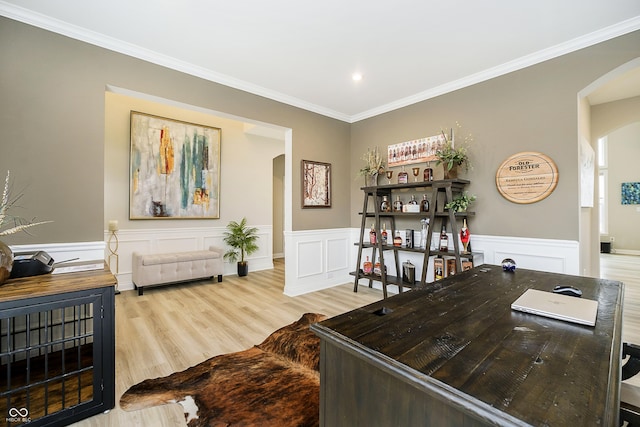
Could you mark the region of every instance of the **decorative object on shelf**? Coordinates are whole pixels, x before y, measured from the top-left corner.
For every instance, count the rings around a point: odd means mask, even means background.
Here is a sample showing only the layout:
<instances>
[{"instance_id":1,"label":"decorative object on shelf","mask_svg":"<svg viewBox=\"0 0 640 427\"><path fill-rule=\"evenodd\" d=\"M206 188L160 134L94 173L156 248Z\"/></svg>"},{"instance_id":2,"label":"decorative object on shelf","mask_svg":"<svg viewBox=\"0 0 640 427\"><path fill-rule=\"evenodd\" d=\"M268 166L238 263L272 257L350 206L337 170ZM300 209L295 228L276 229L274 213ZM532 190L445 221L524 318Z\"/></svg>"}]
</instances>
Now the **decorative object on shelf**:
<instances>
[{"instance_id":1,"label":"decorative object on shelf","mask_svg":"<svg viewBox=\"0 0 640 427\"><path fill-rule=\"evenodd\" d=\"M381 276L382 274L381 265L379 261L376 261L374 265L373 273L377 276Z\"/></svg>"},{"instance_id":2,"label":"decorative object on shelf","mask_svg":"<svg viewBox=\"0 0 640 427\"><path fill-rule=\"evenodd\" d=\"M412 171L414 177L414 181L417 182L418 182L418 177L420 173L420 167L414 167L413 166Z\"/></svg>"},{"instance_id":3,"label":"decorative object on shelf","mask_svg":"<svg viewBox=\"0 0 640 427\"><path fill-rule=\"evenodd\" d=\"M402 169L403 170L398 173L398 184L407 184L408 182L408 174L405 170L403 165Z\"/></svg>"},{"instance_id":4,"label":"decorative object on shelf","mask_svg":"<svg viewBox=\"0 0 640 427\"><path fill-rule=\"evenodd\" d=\"M386 172L386 176L388 180L388 181L389 186L391 184L391 180L393 176L393 171L391 170L387 170Z\"/></svg>"},{"instance_id":5,"label":"decorative object on shelf","mask_svg":"<svg viewBox=\"0 0 640 427\"><path fill-rule=\"evenodd\" d=\"M466 218L463 218L463 223L462 227L460 231L460 238L461 242L463 245L463 253L468 253L468 246L470 238L470 232L467 225L467 221Z\"/></svg>"},{"instance_id":6,"label":"decorative object on shelf","mask_svg":"<svg viewBox=\"0 0 640 427\"><path fill-rule=\"evenodd\" d=\"M7 171L2 197L0 204L0 237L15 234L35 226L52 222L50 221L30 222L22 218L13 216L9 214L9 209L15 206L16 202L22 197L22 193L12 199L10 188L10 171ZM10 276L14 260L13 253L9 246L0 241L0 285L4 284Z\"/></svg>"},{"instance_id":7,"label":"decorative object on shelf","mask_svg":"<svg viewBox=\"0 0 640 427\"><path fill-rule=\"evenodd\" d=\"M369 235L369 240L370 244L375 245L376 243L376 231L374 227L374 223L373 225L372 223Z\"/></svg>"},{"instance_id":8,"label":"decorative object on shelf","mask_svg":"<svg viewBox=\"0 0 640 427\"><path fill-rule=\"evenodd\" d=\"M439 251L443 252L447 252L448 250L448 235L446 230L446 226L443 222L440 235L439 246Z\"/></svg>"},{"instance_id":9,"label":"decorative object on shelf","mask_svg":"<svg viewBox=\"0 0 640 427\"><path fill-rule=\"evenodd\" d=\"M402 279L404 283L413 284L415 281L415 265L410 262L410 260L408 260L402 264L403 271L402 275Z\"/></svg>"},{"instance_id":10,"label":"decorative object on shelf","mask_svg":"<svg viewBox=\"0 0 640 427\"><path fill-rule=\"evenodd\" d=\"M429 212L430 205L426 194L424 194L420 206L420 211L423 212Z\"/></svg>"},{"instance_id":11,"label":"decorative object on shelf","mask_svg":"<svg viewBox=\"0 0 640 427\"><path fill-rule=\"evenodd\" d=\"M421 233L420 248L425 249L427 249L426 244L427 244L428 236L428 230L430 221L429 218L424 218L420 220L422 226L421 229Z\"/></svg>"},{"instance_id":12,"label":"decorative object on shelf","mask_svg":"<svg viewBox=\"0 0 640 427\"><path fill-rule=\"evenodd\" d=\"M387 196L383 196L382 201L380 207L380 211L383 212L390 212L392 211L392 207L389 201Z\"/></svg>"},{"instance_id":13,"label":"decorative object on shelf","mask_svg":"<svg viewBox=\"0 0 640 427\"><path fill-rule=\"evenodd\" d=\"M386 228L386 223L383 223L383 228L381 234L381 244L383 245L387 245L388 241L388 234Z\"/></svg>"},{"instance_id":14,"label":"decorative object on shelf","mask_svg":"<svg viewBox=\"0 0 640 427\"><path fill-rule=\"evenodd\" d=\"M363 155L362 159L366 165L359 170L358 174L365 177L365 186L369 187L377 185L377 176L384 171L385 165L385 161L379 152L378 148L377 146L372 149L368 148L366 153Z\"/></svg>"},{"instance_id":15,"label":"decorative object on shelf","mask_svg":"<svg viewBox=\"0 0 640 427\"><path fill-rule=\"evenodd\" d=\"M434 154L437 148L445 142L442 134L436 135L390 145L387 148L387 162L389 167L427 162L436 159Z\"/></svg>"},{"instance_id":16,"label":"decorative object on shelf","mask_svg":"<svg viewBox=\"0 0 640 427\"><path fill-rule=\"evenodd\" d=\"M393 205L393 211L396 212L403 212L403 203L400 199L400 198L399 194L396 198L396 200Z\"/></svg>"},{"instance_id":17,"label":"decorative object on shelf","mask_svg":"<svg viewBox=\"0 0 640 427\"><path fill-rule=\"evenodd\" d=\"M321 162L302 160L302 208L331 208L331 164Z\"/></svg>"},{"instance_id":18,"label":"decorative object on shelf","mask_svg":"<svg viewBox=\"0 0 640 427\"><path fill-rule=\"evenodd\" d=\"M132 111L130 117L131 128L130 175L130 219L215 219L219 218L220 182L220 161L221 129Z\"/></svg>"},{"instance_id":19,"label":"decorative object on shelf","mask_svg":"<svg viewBox=\"0 0 640 427\"><path fill-rule=\"evenodd\" d=\"M439 257L434 258L434 279L435 281L442 280L444 277L444 260L442 257L438 256Z\"/></svg>"},{"instance_id":20,"label":"decorative object on shelf","mask_svg":"<svg viewBox=\"0 0 640 427\"><path fill-rule=\"evenodd\" d=\"M427 166L424 170L423 175L423 181L425 182L429 182L433 180L433 170L430 166L430 162L427 162Z\"/></svg>"},{"instance_id":21,"label":"decorative object on shelf","mask_svg":"<svg viewBox=\"0 0 640 427\"><path fill-rule=\"evenodd\" d=\"M259 248L257 244L258 236L258 229L255 227L248 227L245 217L239 223L234 221L228 222L227 229L223 234L223 242L231 247L224 255L224 259L228 260L231 262L237 262L237 272L240 277L248 275L248 264L244 257L255 253Z\"/></svg>"},{"instance_id":22,"label":"decorative object on shelf","mask_svg":"<svg viewBox=\"0 0 640 427\"><path fill-rule=\"evenodd\" d=\"M522 204L527 204L537 202L542 200L549 196L556 188L559 177L557 167L551 158L539 152L523 152L512 155L501 164L496 173L496 185L498 190L503 197L512 202Z\"/></svg>"},{"instance_id":23,"label":"decorative object on shelf","mask_svg":"<svg viewBox=\"0 0 640 427\"><path fill-rule=\"evenodd\" d=\"M119 257L118 252L119 242L117 232L119 230L118 221L116 220L110 220L108 224L109 237L108 240L108 247L109 253L107 259L107 263L111 272L117 277L117 275L119 272ZM116 281L115 292L117 294L119 294L118 285ZM112 260L115 260L115 269L113 264Z\"/></svg>"},{"instance_id":24,"label":"decorative object on shelf","mask_svg":"<svg viewBox=\"0 0 640 427\"><path fill-rule=\"evenodd\" d=\"M516 263L513 259L509 258L506 258L502 260L502 267L505 272L515 272L516 268Z\"/></svg>"},{"instance_id":25,"label":"decorative object on shelf","mask_svg":"<svg viewBox=\"0 0 640 427\"><path fill-rule=\"evenodd\" d=\"M457 196L451 201L445 205L445 209L451 209L455 212L465 212L470 204L476 200L476 195L469 195L466 191Z\"/></svg>"},{"instance_id":26,"label":"decorative object on shelf","mask_svg":"<svg viewBox=\"0 0 640 427\"><path fill-rule=\"evenodd\" d=\"M371 261L369 260L369 256L366 256L366 260L363 264L363 270L365 274L372 274L373 270L373 265Z\"/></svg>"},{"instance_id":27,"label":"decorative object on shelf","mask_svg":"<svg viewBox=\"0 0 640 427\"><path fill-rule=\"evenodd\" d=\"M464 166L467 171L470 166L470 162L468 154L468 145L473 141L473 137L470 134L464 137L463 144L456 148L453 128L451 128L448 136L444 131L441 131L445 141L443 145L436 150L435 154L437 166L441 164L443 165L444 175L444 179L457 179L459 167ZM462 127L457 123L456 124L459 131Z\"/></svg>"},{"instance_id":28,"label":"decorative object on shelf","mask_svg":"<svg viewBox=\"0 0 640 427\"><path fill-rule=\"evenodd\" d=\"M405 231L405 246L408 248L414 248L414 230L410 229L409 229Z\"/></svg>"},{"instance_id":29,"label":"decorative object on shelf","mask_svg":"<svg viewBox=\"0 0 640 427\"><path fill-rule=\"evenodd\" d=\"M400 236L400 232L399 230L395 230L395 235L393 241L393 246L398 247L402 247L402 237Z\"/></svg>"}]
</instances>

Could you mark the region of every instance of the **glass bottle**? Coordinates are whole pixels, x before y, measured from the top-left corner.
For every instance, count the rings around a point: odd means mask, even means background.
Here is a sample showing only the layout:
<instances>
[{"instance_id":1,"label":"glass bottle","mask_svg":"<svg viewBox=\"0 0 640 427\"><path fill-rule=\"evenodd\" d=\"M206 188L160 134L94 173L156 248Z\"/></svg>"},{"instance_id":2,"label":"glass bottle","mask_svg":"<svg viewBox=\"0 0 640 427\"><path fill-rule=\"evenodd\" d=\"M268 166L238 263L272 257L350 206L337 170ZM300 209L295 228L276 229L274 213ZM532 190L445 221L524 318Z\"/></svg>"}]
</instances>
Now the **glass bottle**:
<instances>
[{"instance_id":1,"label":"glass bottle","mask_svg":"<svg viewBox=\"0 0 640 427\"><path fill-rule=\"evenodd\" d=\"M444 225L443 223L442 228L440 235L440 241L439 250L443 252L447 252L448 250L448 235L447 233L445 223Z\"/></svg>"},{"instance_id":2,"label":"glass bottle","mask_svg":"<svg viewBox=\"0 0 640 427\"><path fill-rule=\"evenodd\" d=\"M428 199L426 194L424 194L420 206L420 211L423 212L429 212L429 207L430 207Z\"/></svg>"},{"instance_id":3,"label":"glass bottle","mask_svg":"<svg viewBox=\"0 0 640 427\"><path fill-rule=\"evenodd\" d=\"M444 259L441 257L436 257L434 260L434 278L436 281L444 278Z\"/></svg>"},{"instance_id":4,"label":"glass bottle","mask_svg":"<svg viewBox=\"0 0 640 427\"><path fill-rule=\"evenodd\" d=\"M470 238L470 232L467 226L467 222L465 217L463 220L463 225L460 231L460 238L461 242L463 245L463 253L467 253L468 251L468 246Z\"/></svg>"},{"instance_id":5,"label":"glass bottle","mask_svg":"<svg viewBox=\"0 0 640 427\"><path fill-rule=\"evenodd\" d=\"M385 224L384 222L383 227L381 234L381 244L383 245L387 245L387 238L386 223Z\"/></svg>"},{"instance_id":6,"label":"glass bottle","mask_svg":"<svg viewBox=\"0 0 640 427\"><path fill-rule=\"evenodd\" d=\"M402 245L402 238L400 234L400 231L397 230L396 229L395 234L393 241L393 246L396 247L401 247Z\"/></svg>"},{"instance_id":7,"label":"glass bottle","mask_svg":"<svg viewBox=\"0 0 640 427\"><path fill-rule=\"evenodd\" d=\"M372 274L373 270L373 265L371 261L369 260L369 256L366 256L366 260L363 264L363 268L364 274Z\"/></svg>"},{"instance_id":8,"label":"glass bottle","mask_svg":"<svg viewBox=\"0 0 640 427\"><path fill-rule=\"evenodd\" d=\"M420 242L420 248L425 249L427 249L426 244L427 244L428 232L429 222L430 222L429 218L425 218L420 221L422 225L421 235Z\"/></svg>"},{"instance_id":9,"label":"glass bottle","mask_svg":"<svg viewBox=\"0 0 640 427\"><path fill-rule=\"evenodd\" d=\"M381 276L381 266L379 261L376 261L374 265L373 272L375 275L380 276Z\"/></svg>"},{"instance_id":10,"label":"glass bottle","mask_svg":"<svg viewBox=\"0 0 640 427\"><path fill-rule=\"evenodd\" d=\"M424 170L423 177L423 181L426 182L433 181L433 170L430 166L430 163L427 163L427 167Z\"/></svg>"},{"instance_id":11,"label":"glass bottle","mask_svg":"<svg viewBox=\"0 0 640 427\"><path fill-rule=\"evenodd\" d=\"M370 244L375 245L376 243L376 231L374 227L374 223L373 225L372 223L369 235Z\"/></svg>"},{"instance_id":12,"label":"glass bottle","mask_svg":"<svg viewBox=\"0 0 640 427\"><path fill-rule=\"evenodd\" d=\"M403 203L400 199L400 196L398 195L395 202L394 201L393 210L395 212L402 212L403 208Z\"/></svg>"},{"instance_id":13,"label":"glass bottle","mask_svg":"<svg viewBox=\"0 0 640 427\"><path fill-rule=\"evenodd\" d=\"M407 184L408 182L408 174L405 170L405 168L406 167L402 166L402 171L398 173L398 184Z\"/></svg>"},{"instance_id":14,"label":"glass bottle","mask_svg":"<svg viewBox=\"0 0 640 427\"><path fill-rule=\"evenodd\" d=\"M391 204L390 204L387 196L383 196L383 198L380 207L380 211L383 212L391 212Z\"/></svg>"},{"instance_id":15,"label":"glass bottle","mask_svg":"<svg viewBox=\"0 0 640 427\"><path fill-rule=\"evenodd\" d=\"M418 203L416 199L415 200L415 195L411 195L411 200L407 203L410 205L418 205Z\"/></svg>"}]
</instances>

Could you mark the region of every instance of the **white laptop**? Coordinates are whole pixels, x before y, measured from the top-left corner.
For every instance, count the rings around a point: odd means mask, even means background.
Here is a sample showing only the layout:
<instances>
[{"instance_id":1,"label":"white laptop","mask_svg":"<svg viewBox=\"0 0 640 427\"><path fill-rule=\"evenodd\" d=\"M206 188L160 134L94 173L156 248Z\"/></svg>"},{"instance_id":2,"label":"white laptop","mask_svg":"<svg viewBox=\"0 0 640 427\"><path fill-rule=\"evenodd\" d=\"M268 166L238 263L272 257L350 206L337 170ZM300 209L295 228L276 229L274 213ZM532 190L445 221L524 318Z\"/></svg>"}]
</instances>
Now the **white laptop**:
<instances>
[{"instance_id":1,"label":"white laptop","mask_svg":"<svg viewBox=\"0 0 640 427\"><path fill-rule=\"evenodd\" d=\"M591 300L539 290L529 289L511 304L511 309L570 322L591 326L595 326L598 306L598 301Z\"/></svg>"}]
</instances>

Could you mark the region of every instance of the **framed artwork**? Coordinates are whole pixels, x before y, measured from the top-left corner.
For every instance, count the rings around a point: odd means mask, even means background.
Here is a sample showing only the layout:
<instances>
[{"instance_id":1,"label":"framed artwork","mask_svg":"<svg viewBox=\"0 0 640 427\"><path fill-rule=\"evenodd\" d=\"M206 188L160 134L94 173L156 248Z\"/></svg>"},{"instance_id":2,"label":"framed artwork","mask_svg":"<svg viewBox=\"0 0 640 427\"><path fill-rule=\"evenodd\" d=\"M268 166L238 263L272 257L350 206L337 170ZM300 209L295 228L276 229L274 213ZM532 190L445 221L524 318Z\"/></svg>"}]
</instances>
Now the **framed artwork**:
<instances>
[{"instance_id":1,"label":"framed artwork","mask_svg":"<svg viewBox=\"0 0 640 427\"><path fill-rule=\"evenodd\" d=\"M132 111L130 117L131 142L130 159L130 219L219 219L221 129Z\"/></svg>"},{"instance_id":2,"label":"framed artwork","mask_svg":"<svg viewBox=\"0 0 640 427\"><path fill-rule=\"evenodd\" d=\"M640 182L630 182L626 183L621 183L621 204L624 205L640 204Z\"/></svg>"},{"instance_id":3,"label":"framed artwork","mask_svg":"<svg viewBox=\"0 0 640 427\"><path fill-rule=\"evenodd\" d=\"M331 164L306 160L302 160L302 208L312 208L331 207Z\"/></svg>"},{"instance_id":4,"label":"framed artwork","mask_svg":"<svg viewBox=\"0 0 640 427\"><path fill-rule=\"evenodd\" d=\"M422 163L437 160L435 153L446 144L446 139L444 134L413 140L387 146L387 163L388 167L400 166L418 163ZM453 138L453 131L450 136Z\"/></svg>"}]
</instances>

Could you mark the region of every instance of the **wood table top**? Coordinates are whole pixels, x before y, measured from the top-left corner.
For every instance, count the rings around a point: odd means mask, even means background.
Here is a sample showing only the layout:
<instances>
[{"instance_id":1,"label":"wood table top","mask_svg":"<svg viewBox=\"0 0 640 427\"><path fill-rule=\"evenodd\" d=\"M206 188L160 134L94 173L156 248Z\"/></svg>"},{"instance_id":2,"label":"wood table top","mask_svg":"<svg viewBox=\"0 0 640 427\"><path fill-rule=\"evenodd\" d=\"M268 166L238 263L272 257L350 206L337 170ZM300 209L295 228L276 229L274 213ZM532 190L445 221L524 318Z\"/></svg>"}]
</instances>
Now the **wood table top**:
<instances>
[{"instance_id":1,"label":"wood table top","mask_svg":"<svg viewBox=\"0 0 640 427\"><path fill-rule=\"evenodd\" d=\"M112 286L116 285L117 281L115 277L106 267L102 270L98 270L53 274L48 274L12 279L8 280L5 284L0 285L0 303L30 298L53 295L69 292Z\"/></svg>"},{"instance_id":2,"label":"wood table top","mask_svg":"<svg viewBox=\"0 0 640 427\"><path fill-rule=\"evenodd\" d=\"M621 282L520 269L512 273L504 272L500 266L483 265L438 282L429 284L321 322L311 328L322 338L346 344L352 351L369 360L387 366L391 372L432 393L457 402L476 416L491 420L502 419L506 425L613 425L617 419L619 396L623 286ZM570 285L583 290L583 298L596 300L600 303L595 328L510 310L511 303L529 288L550 291L558 284ZM384 315L374 314L383 307L391 312Z\"/></svg>"}]
</instances>

